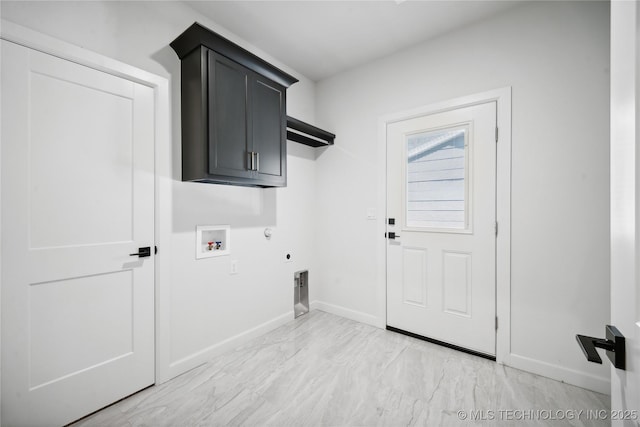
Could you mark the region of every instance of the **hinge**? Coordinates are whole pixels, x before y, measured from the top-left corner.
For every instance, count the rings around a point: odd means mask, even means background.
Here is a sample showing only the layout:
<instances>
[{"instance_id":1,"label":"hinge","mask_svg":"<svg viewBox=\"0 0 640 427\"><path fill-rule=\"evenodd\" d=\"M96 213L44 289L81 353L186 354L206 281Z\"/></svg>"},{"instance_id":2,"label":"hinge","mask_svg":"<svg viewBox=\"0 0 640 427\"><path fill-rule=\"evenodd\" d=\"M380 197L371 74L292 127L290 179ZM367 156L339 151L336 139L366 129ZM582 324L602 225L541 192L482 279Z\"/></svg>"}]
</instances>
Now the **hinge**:
<instances>
[{"instance_id":1,"label":"hinge","mask_svg":"<svg viewBox=\"0 0 640 427\"><path fill-rule=\"evenodd\" d=\"M498 142L499 134L498 127L496 127L495 130L495 140L496 144Z\"/></svg>"},{"instance_id":2,"label":"hinge","mask_svg":"<svg viewBox=\"0 0 640 427\"><path fill-rule=\"evenodd\" d=\"M498 233L498 222L496 221L494 226L495 228L495 234L497 237Z\"/></svg>"},{"instance_id":3,"label":"hinge","mask_svg":"<svg viewBox=\"0 0 640 427\"><path fill-rule=\"evenodd\" d=\"M495 330L498 330L498 318L496 315L495 320Z\"/></svg>"}]
</instances>

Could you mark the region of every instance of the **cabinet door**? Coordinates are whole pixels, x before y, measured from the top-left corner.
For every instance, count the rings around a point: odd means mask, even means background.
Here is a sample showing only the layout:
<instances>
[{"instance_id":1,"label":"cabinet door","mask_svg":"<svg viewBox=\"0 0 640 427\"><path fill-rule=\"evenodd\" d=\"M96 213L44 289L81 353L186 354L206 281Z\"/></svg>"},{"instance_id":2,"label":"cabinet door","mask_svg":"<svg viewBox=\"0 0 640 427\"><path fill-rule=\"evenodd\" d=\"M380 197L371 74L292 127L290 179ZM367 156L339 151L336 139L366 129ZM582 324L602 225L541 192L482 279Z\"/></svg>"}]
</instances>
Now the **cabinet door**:
<instances>
[{"instance_id":1,"label":"cabinet door","mask_svg":"<svg viewBox=\"0 0 640 427\"><path fill-rule=\"evenodd\" d=\"M242 66L210 50L208 59L209 129L209 160L208 173L212 175L222 175L232 177L243 177L250 178L253 174L248 166L249 138L246 125L248 119L247 96L247 89L248 71Z\"/></svg>"},{"instance_id":2,"label":"cabinet door","mask_svg":"<svg viewBox=\"0 0 640 427\"><path fill-rule=\"evenodd\" d=\"M285 137L286 127L286 113L285 88L261 76L253 75L250 79L250 101L251 107L250 111L249 134L252 141L252 151L258 153L257 172L257 183L264 185L282 186L286 185L286 141Z\"/></svg>"}]
</instances>

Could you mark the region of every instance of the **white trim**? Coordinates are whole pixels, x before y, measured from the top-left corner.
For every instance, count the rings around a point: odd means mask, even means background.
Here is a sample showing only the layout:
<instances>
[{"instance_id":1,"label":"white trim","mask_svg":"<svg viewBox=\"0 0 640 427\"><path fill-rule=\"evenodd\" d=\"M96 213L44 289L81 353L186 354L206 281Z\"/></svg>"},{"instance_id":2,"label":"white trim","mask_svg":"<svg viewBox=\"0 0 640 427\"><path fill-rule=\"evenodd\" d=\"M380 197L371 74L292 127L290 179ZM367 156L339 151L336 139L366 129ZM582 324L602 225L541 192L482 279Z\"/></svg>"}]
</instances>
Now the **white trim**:
<instances>
[{"instance_id":1,"label":"white trim","mask_svg":"<svg viewBox=\"0 0 640 427\"><path fill-rule=\"evenodd\" d=\"M535 374L597 392L608 395L610 394L610 381L608 377L601 377L560 366L516 354L511 354L504 360L504 364L510 367Z\"/></svg>"},{"instance_id":2,"label":"white trim","mask_svg":"<svg viewBox=\"0 0 640 427\"><path fill-rule=\"evenodd\" d=\"M63 41L3 19L0 23L0 37L5 40L51 55L86 66L145 85L153 87L158 87L162 85L162 81L168 82L166 78L148 72L116 60Z\"/></svg>"},{"instance_id":3,"label":"white trim","mask_svg":"<svg viewBox=\"0 0 640 427\"><path fill-rule=\"evenodd\" d=\"M373 315L332 304L321 301L313 301L310 305L312 310L317 310L332 314L379 328L385 328L384 322L378 317Z\"/></svg>"},{"instance_id":4,"label":"white trim","mask_svg":"<svg viewBox=\"0 0 640 427\"><path fill-rule=\"evenodd\" d=\"M169 369L170 355L170 324L168 298L170 294L169 282L170 272L170 255L171 205L171 126L169 82L167 78L159 76L35 31L5 20L0 20L0 38L63 59L151 87L154 91L155 105L155 175L156 179L155 192L155 243L160 248L155 260L156 323L155 327L156 341L156 367L155 382L159 384L171 378Z\"/></svg>"},{"instance_id":5,"label":"white trim","mask_svg":"<svg viewBox=\"0 0 640 427\"><path fill-rule=\"evenodd\" d=\"M174 377L203 364L215 357L245 344L254 339L274 330L279 327L289 322L294 320L294 311L290 311L253 328L231 337L221 342L215 344L170 364L169 369L170 376Z\"/></svg>"},{"instance_id":6,"label":"white trim","mask_svg":"<svg viewBox=\"0 0 640 427\"><path fill-rule=\"evenodd\" d=\"M499 139L497 146L496 217L500 228L496 241L496 313L499 319L499 327L496 334L496 361L503 364L510 357L511 345L510 323L511 317L510 305L511 253L511 86L494 90L445 101L385 116L379 119L378 146L379 170L385 172L379 174L378 211L385 213L377 222L379 235L378 258L378 289L380 305L379 312L385 314L382 322L386 326L386 241L382 237L386 229L386 174L387 167L386 136L386 128L388 124L421 116L494 101L497 105L497 124L499 131Z\"/></svg>"}]
</instances>

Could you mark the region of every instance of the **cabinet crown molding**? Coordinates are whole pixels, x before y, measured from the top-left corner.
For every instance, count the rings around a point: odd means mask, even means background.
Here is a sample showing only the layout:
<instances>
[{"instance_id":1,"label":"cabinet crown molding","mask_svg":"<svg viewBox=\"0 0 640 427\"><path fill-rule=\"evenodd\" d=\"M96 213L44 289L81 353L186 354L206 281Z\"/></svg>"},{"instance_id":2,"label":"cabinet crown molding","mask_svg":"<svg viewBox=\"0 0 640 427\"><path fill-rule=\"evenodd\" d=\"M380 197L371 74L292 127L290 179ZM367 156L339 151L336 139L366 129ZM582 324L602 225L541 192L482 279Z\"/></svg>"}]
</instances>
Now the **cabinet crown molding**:
<instances>
[{"instance_id":1,"label":"cabinet crown molding","mask_svg":"<svg viewBox=\"0 0 640 427\"><path fill-rule=\"evenodd\" d=\"M188 28L170 44L181 60L191 52L201 46L204 46L217 52L257 73L262 75L286 87L290 86L299 80L289 74L274 66L252 53L211 30L196 22Z\"/></svg>"}]
</instances>

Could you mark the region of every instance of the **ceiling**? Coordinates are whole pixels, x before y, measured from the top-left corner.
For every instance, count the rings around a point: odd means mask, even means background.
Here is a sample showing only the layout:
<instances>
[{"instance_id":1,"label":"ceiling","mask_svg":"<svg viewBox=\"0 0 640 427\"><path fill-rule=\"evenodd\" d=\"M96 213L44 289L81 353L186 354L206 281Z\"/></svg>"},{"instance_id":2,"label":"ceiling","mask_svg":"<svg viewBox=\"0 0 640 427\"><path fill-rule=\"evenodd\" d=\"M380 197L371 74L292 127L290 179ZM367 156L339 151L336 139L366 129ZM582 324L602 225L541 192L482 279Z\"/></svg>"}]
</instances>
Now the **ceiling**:
<instances>
[{"instance_id":1,"label":"ceiling","mask_svg":"<svg viewBox=\"0 0 640 427\"><path fill-rule=\"evenodd\" d=\"M321 80L343 71L368 62L501 12L518 4L522 0L470 0L442 1L430 0L324 1L185 1L191 7L258 48L315 81Z\"/></svg>"}]
</instances>

